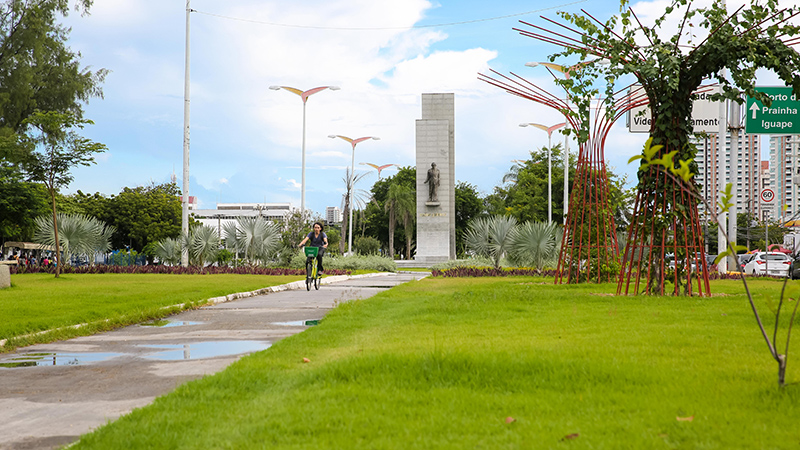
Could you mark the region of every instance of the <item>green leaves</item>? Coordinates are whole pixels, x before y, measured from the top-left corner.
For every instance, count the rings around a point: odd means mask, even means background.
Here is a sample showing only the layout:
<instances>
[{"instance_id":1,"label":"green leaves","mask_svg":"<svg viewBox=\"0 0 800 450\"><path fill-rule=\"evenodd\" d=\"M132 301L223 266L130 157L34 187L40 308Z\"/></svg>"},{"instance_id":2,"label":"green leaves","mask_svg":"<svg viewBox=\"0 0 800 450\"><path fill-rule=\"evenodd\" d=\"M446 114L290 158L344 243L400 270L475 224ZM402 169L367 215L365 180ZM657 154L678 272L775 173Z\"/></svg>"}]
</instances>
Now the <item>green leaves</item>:
<instances>
[{"instance_id":1,"label":"green leaves","mask_svg":"<svg viewBox=\"0 0 800 450\"><path fill-rule=\"evenodd\" d=\"M653 138L651 136L646 142L642 154L631 157L628 162L629 164L638 160L643 160L638 171L643 171L652 166L656 166L660 167L684 181L686 183L690 183L695 174L691 170L691 160L679 160L677 169L674 159L679 152L678 150L674 150L664 155L660 158L656 157L664 147L663 145L652 145Z\"/></svg>"}]
</instances>

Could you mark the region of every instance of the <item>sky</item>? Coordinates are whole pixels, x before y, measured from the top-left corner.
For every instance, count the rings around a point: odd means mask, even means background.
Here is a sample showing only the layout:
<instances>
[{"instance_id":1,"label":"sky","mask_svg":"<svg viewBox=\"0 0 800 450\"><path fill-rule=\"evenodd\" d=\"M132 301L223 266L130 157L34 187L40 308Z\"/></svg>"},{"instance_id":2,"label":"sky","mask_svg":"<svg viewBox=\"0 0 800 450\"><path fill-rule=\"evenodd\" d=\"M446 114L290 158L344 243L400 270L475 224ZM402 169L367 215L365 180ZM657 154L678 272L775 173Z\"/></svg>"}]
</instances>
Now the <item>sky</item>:
<instances>
[{"instance_id":1,"label":"sky","mask_svg":"<svg viewBox=\"0 0 800 450\"><path fill-rule=\"evenodd\" d=\"M505 75L512 71L553 92L558 90L545 68L526 67L525 62L542 61L562 49L518 34L519 20L552 28L541 16L558 20L557 11L579 12L582 8L602 21L619 11L618 0L564 0L560 2L449 0L235 0L224 1L192 0L190 23L190 195L198 198L200 208L213 209L218 202L288 202L300 207L303 106L300 97L285 90L269 90L275 84L306 90L321 86L339 86L340 90L324 90L309 97L306 107L306 208L323 215L327 206L341 207L347 169L351 162L351 145L328 135L380 137L356 145L355 174L369 172L356 187L367 191L377 179L377 172L363 163L415 166L415 120L421 118L421 93L455 93L455 179L474 185L482 195L491 193L516 159L529 158L529 152L547 146L547 132L518 124L532 122L550 125L563 121L556 111L510 94L477 79L491 68ZM174 175L182 187L186 16L186 2L178 0L97 0L87 17L74 12L63 21L72 28L68 45L81 53L82 66L110 71L103 84L104 98L93 98L85 108L85 117L96 122L82 131L84 136L108 146L92 166L73 170L75 179L64 191L115 195L124 188L169 182ZM613 127L605 149L606 164L633 183L636 169L626 161L640 152L647 135L628 133L623 118ZM668 3L660 0L631 4L645 24ZM774 85L776 78L767 72L759 75L759 84ZM380 173L383 178L397 173L393 166ZM730 12L742 1L728 0Z\"/></svg>"}]
</instances>

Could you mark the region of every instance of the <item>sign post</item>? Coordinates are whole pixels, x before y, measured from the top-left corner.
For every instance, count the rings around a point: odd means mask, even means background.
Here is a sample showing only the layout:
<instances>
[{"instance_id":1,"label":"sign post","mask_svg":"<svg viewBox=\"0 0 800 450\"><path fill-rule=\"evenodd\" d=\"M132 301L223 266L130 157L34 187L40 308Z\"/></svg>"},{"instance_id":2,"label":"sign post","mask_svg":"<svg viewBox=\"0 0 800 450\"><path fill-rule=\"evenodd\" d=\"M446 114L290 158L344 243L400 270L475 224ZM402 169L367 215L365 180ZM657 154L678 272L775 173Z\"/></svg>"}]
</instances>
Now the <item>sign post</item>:
<instances>
[{"instance_id":1,"label":"sign post","mask_svg":"<svg viewBox=\"0 0 800 450\"><path fill-rule=\"evenodd\" d=\"M768 108L751 96L747 98L747 116L745 132L749 134L800 134L800 118L797 114L800 110L800 101L792 92L792 87L756 87L756 91L766 93L772 100L772 105Z\"/></svg>"}]
</instances>

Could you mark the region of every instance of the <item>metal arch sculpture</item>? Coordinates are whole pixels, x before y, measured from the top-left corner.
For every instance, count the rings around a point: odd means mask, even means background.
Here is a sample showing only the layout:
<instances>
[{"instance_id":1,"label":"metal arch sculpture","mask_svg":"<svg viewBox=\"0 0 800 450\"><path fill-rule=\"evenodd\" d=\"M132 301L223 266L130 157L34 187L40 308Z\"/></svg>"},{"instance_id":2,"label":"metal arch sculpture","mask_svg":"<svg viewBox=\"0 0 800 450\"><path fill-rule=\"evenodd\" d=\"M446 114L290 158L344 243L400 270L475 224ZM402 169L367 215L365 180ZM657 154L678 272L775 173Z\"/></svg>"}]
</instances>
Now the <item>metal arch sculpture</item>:
<instances>
[{"instance_id":1,"label":"metal arch sculpture","mask_svg":"<svg viewBox=\"0 0 800 450\"><path fill-rule=\"evenodd\" d=\"M619 256L614 215L609 202L609 183L604 155L604 144L613 123L628 111L646 101L646 96L619 92L615 93L610 111L603 112L599 107L594 114L594 120L588 120L588 140L579 140L579 147L576 173L570 198L570 207L564 232L564 244L561 248L555 280L556 284L590 281L607 282L616 280L616 273L612 268L618 264ZM522 77L513 73L509 77L491 69L495 77L479 74L479 79L502 89L509 93L555 109L563 113L572 130L580 130L584 125L569 99L561 99ZM552 67L544 64L555 79Z\"/></svg>"}]
</instances>

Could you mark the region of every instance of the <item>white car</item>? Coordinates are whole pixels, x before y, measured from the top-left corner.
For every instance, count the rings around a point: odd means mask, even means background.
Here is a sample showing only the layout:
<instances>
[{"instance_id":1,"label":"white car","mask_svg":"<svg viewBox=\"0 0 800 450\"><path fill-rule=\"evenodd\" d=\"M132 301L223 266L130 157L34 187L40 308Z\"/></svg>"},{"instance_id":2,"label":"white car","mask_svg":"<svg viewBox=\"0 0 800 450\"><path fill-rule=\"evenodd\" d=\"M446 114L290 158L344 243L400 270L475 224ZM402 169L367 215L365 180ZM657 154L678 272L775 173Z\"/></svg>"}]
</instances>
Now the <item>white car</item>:
<instances>
[{"instance_id":1,"label":"white car","mask_svg":"<svg viewBox=\"0 0 800 450\"><path fill-rule=\"evenodd\" d=\"M760 252L755 254L744 266L744 274L763 276L765 275L783 277L788 277L790 267L792 260L788 255L778 252Z\"/></svg>"}]
</instances>

